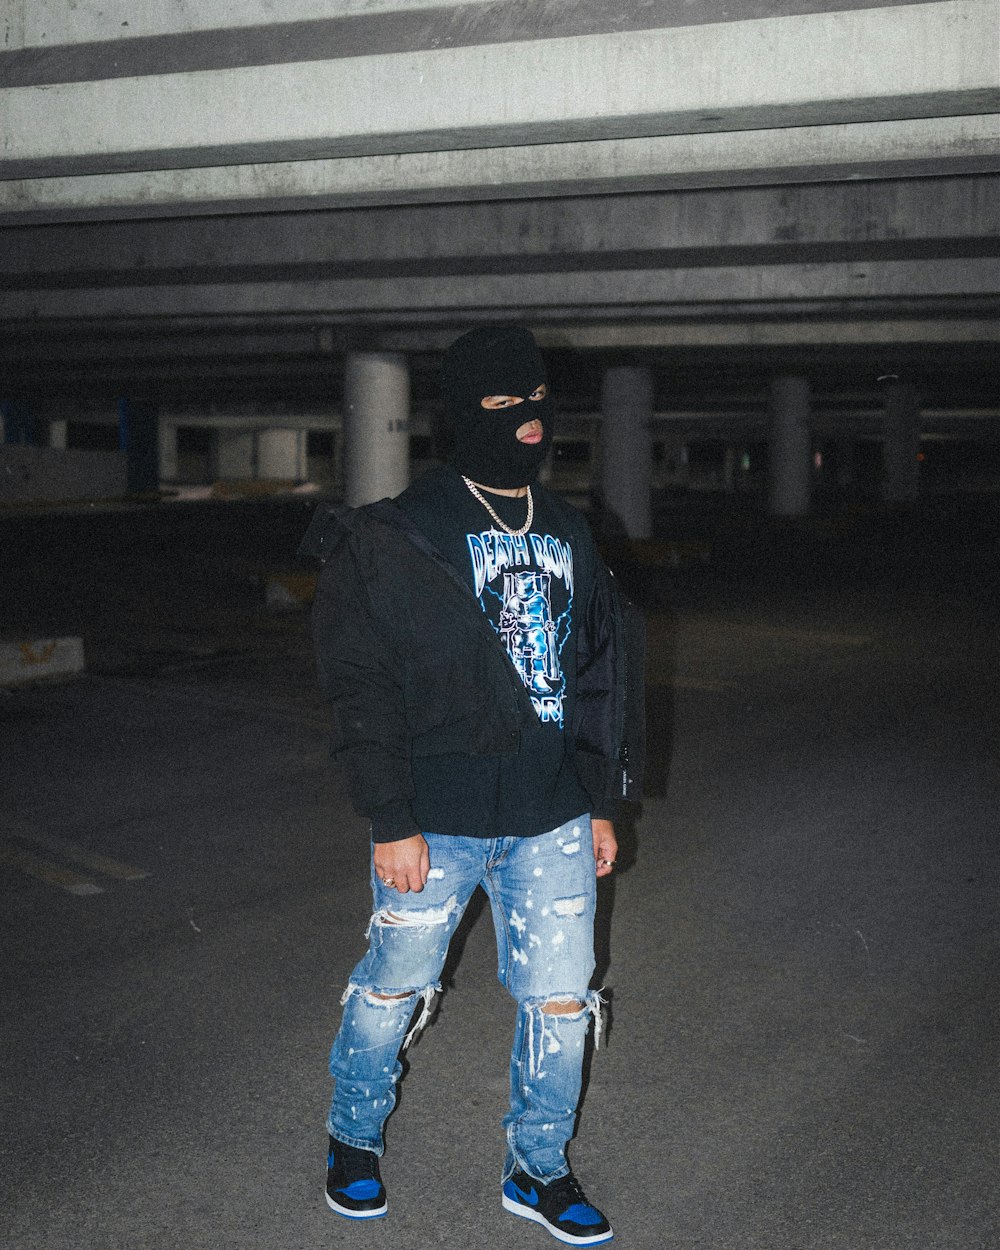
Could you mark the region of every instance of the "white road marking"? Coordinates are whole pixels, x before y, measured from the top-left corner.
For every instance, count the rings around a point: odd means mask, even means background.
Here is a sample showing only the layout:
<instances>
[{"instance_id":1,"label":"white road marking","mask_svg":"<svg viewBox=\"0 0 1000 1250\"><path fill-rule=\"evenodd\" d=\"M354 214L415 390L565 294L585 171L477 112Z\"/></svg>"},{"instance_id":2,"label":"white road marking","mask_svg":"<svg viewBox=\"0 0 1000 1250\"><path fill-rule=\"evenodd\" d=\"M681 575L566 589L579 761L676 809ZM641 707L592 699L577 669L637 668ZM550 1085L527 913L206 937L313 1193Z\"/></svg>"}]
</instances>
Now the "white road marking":
<instances>
[{"instance_id":1,"label":"white road marking","mask_svg":"<svg viewBox=\"0 0 1000 1250\"><path fill-rule=\"evenodd\" d=\"M6 843L0 843L0 864L7 864L16 868L33 878L76 895L91 895L104 893L103 889L93 879L75 871L42 859L23 849Z\"/></svg>"},{"instance_id":2,"label":"white road marking","mask_svg":"<svg viewBox=\"0 0 1000 1250\"><path fill-rule=\"evenodd\" d=\"M95 852L91 852L68 840L23 825L19 822L7 831L20 840L27 841L72 862L114 879L127 881L144 879L150 875L147 871Z\"/></svg>"},{"instance_id":3,"label":"white road marking","mask_svg":"<svg viewBox=\"0 0 1000 1250\"><path fill-rule=\"evenodd\" d=\"M75 843L37 828L29 823L9 818L4 822L4 832L8 839L0 844L0 862L16 868L31 877L75 895L101 894L105 890L92 877L58 862L36 855L33 850L16 843L24 843L70 863L115 880L130 881L145 879L150 875L148 871L84 848Z\"/></svg>"}]
</instances>

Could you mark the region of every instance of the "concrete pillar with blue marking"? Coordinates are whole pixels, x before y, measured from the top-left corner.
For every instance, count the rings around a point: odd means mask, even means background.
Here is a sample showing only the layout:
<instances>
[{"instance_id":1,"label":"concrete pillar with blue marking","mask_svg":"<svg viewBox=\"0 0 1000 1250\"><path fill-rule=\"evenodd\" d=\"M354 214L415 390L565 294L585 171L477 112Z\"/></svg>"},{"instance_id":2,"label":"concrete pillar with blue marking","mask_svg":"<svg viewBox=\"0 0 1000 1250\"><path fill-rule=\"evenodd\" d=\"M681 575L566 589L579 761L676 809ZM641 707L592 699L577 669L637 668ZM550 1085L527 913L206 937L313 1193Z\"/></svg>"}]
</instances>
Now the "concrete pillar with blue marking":
<instances>
[{"instance_id":1,"label":"concrete pillar with blue marking","mask_svg":"<svg viewBox=\"0 0 1000 1250\"><path fill-rule=\"evenodd\" d=\"M2 424L2 441L7 444L28 445L36 445L36 431L34 419L30 406L25 401L11 400L0 400L0 424Z\"/></svg>"},{"instance_id":2,"label":"concrete pillar with blue marking","mask_svg":"<svg viewBox=\"0 0 1000 1250\"><path fill-rule=\"evenodd\" d=\"M158 431L158 414L155 406L122 398L118 402L119 422L119 446L127 454L128 492L135 493L155 492L158 487L158 466L159 454Z\"/></svg>"}]
</instances>

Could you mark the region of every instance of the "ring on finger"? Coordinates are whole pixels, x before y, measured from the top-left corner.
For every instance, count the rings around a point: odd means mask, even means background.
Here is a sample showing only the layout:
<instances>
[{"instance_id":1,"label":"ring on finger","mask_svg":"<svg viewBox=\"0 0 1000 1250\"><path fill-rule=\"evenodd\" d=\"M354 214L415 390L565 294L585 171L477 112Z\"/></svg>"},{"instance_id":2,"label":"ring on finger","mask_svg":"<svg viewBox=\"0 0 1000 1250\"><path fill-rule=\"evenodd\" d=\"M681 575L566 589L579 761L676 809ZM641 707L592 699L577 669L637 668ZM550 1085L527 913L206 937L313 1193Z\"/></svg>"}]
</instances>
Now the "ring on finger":
<instances>
[{"instance_id":1,"label":"ring on finger","mask_svg":"<svg viewBox=\"0 0 1000 1250\"><path fill-rule=\"evenodd\" d=\"M389 876L383 877L383 884L388 887L391 888L395 886L395 878Z\"/></svg>"}]
</instances>

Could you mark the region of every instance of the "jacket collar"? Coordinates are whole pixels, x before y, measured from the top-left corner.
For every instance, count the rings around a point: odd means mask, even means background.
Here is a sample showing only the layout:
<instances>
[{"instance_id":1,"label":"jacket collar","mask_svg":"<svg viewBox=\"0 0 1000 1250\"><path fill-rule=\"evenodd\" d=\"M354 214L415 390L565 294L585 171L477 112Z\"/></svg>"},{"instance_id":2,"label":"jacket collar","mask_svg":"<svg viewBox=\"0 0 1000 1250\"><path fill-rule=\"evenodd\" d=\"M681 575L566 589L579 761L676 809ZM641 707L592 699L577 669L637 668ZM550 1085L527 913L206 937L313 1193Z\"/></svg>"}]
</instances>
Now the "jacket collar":
<instances>
[{"instance_id":1,"label":"jacket collar","mask_svg":"<svg viewBox=\"0 0 1000 1250\"><path fill-rule=\"evenodd\" d=\"M372 521L391 526L400 532L411 544L436 563L463 593L475 601L472 589L456 568L394 501L388 497L355 509L346 505L326 504L319 505L298 550L300 556L325 562L344 539L353 531L367 527Z\"/></svg>"},{"instance_id":2,"label":"jacket collar","mask_svg":"<svg viewBox=\"0 0 1000 1250\"><path fill-rule=\"evenodd\" d=\"M369 506L368 511L378 519L399 529L411 543L436 563L466 595L475 600L475 595L471 587L458 570L417 526L403 509L398 506L392 499L387 498Z\"/></svg>"}]
</instances>

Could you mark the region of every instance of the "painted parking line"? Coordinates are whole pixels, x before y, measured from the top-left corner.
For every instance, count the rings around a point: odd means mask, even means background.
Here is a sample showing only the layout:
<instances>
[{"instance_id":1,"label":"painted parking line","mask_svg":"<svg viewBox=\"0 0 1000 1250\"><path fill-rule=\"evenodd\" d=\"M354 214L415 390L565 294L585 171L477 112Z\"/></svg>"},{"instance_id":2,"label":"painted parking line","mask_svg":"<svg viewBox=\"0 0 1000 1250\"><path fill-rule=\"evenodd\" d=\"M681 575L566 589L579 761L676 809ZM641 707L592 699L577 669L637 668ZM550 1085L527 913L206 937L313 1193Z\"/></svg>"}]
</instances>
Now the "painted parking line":
<instances>
[{"instance_id":1,"label":"painted parking line","mask_svg":"<svg viewBox=\"0 0 1000 1250\"><path fill-rule=\"evenodd\" d=\"M14 867L32 878L75 895L92 895L104 893L103 888L93 879L70 868L45 860L22 848L6 843L0 843L0 863Z\"/></svg>"},{"instance_id":2,"label":"painted parking line","mask_svg":"<svg viewBox=\"0 0 1000 1250\"><path fill-rule=\"evenodd\" d=\"M124 863L115 859L85 849L70 841L18 823L7 831L19 841L26 841L37 847L110 878L127 881L144 879L150 875L147 871Z\"/></svg>"},{"instance_id":3,"label":"painted parking line","mask_svg":"<svg viewBox=\"0 0 1000 1250\"><path fill-rule=\"evenodd\" d=\"M90 873L120 881L142 880L150 875L147 871L99 853L88 850L71 841L46 832L22 821L9 819L3 823L7 839L0 843L0 863L14 868L37 880L76 895L92 895L104 893L104 888ZM55 858L43 858L39 851ZM80 871L71 865L78 865L87 872Z\"/></svg>"}]
</instances>

